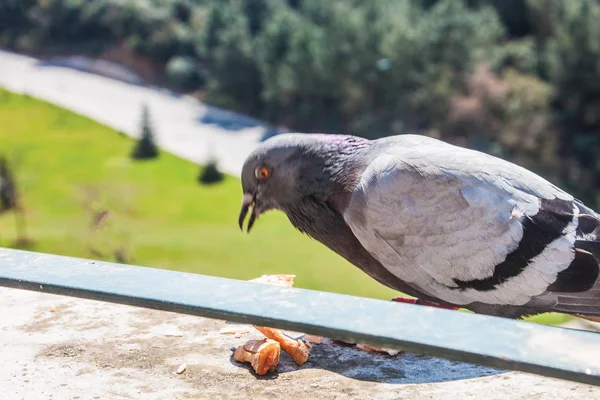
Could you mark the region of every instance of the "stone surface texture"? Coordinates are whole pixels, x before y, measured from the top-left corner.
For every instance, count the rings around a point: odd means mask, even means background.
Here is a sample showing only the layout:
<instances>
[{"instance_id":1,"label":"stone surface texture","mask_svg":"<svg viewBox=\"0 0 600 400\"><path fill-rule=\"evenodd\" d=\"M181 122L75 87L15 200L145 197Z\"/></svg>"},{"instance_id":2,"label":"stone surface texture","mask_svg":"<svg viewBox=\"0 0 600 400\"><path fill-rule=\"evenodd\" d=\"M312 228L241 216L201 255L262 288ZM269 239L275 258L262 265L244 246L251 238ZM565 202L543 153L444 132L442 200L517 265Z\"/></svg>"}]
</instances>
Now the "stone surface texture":
<instances>
[{"instance_id":1,"label":"stone surface texture","mask_svg":"<svg viewBox=\"0 0 600 400\"><path fill-rule=\"evenodd\" d=\"M523 373L501 371L475 365L404 353L395 356L367 352L329 340L314 345L308 362L300 368L283 352L276 372L262 377L256 376L248 365L237 363L232 357L234 348L248 340L263 338L259 332L248 326L239 326L239 331L250 331L240 336L221 333L221 329L234 325L227 322L146 309L0 287L0 400L74 399L321 399L583 399L600 398L600 388ZM188 369L177 375L177 370L184 362ZM297 337L301 333L288 333Z\"/></svg>"}]
</instances>

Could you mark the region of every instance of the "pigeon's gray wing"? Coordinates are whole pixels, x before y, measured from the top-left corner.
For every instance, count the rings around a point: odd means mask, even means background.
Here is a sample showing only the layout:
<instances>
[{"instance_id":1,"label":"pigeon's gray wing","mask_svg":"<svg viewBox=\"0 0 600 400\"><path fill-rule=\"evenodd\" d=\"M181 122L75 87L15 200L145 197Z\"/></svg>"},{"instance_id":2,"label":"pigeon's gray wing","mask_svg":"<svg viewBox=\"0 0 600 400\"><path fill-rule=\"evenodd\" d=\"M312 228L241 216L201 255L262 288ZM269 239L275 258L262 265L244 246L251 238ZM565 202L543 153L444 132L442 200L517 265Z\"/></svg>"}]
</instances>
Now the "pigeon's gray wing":
<instances>
[{"instance_id":1,"label":"pigeon's gray wing","mask_svg":"<svg viewBox=\"0 0 600 400\"><path fill-rule=\"evenodd\" d=\"M344 219L363 246L388 270L411 286L436 298L458 305L477 303L497 305L557 307L560 301L557 294L566 292L586 293L590 314L600 313L600 295L589 291L600 289L600 285L594 286L598 276L598 263L591 250L577 249L576 241L584 239L580 224L583 214L594 228L600 226L597 215L567 194L533 173L508 162L477 152L452 146L432 139L407 135L377 142L372 148L368 163L344 213ZM588 238L592 248L598 247L594 238Z\"/></svg>"}]
</instances>

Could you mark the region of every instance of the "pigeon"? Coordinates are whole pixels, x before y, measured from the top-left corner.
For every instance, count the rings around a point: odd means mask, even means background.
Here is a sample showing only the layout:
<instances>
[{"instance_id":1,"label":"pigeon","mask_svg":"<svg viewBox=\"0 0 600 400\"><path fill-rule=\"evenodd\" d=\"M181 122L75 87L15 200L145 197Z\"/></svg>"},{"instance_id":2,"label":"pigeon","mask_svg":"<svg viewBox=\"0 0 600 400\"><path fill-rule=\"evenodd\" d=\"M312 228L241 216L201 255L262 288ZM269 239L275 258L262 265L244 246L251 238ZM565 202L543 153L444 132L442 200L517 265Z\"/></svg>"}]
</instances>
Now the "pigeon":
<instances>
[{"instance_id":1,"label":"pigeon","mask_svg":"<svg viewBox=\"0 0 600 400\"><path fill-rule=\"evenodd\" d=\"M477 151L452 145L423 135L405 134L373 140L348 135L285 133L262 142L246 159L241 174L243 197L239 223L242 230L248 213L248 233L260 215L272 209L285 213L293 226L329 248L382 284L417 299L414 303L467 309L476 313L511 318L518 318L548 312L558 312L593 319L600 317L600 215L569 194L533 172L502 159Z\"/></svg>"}]
</instances>

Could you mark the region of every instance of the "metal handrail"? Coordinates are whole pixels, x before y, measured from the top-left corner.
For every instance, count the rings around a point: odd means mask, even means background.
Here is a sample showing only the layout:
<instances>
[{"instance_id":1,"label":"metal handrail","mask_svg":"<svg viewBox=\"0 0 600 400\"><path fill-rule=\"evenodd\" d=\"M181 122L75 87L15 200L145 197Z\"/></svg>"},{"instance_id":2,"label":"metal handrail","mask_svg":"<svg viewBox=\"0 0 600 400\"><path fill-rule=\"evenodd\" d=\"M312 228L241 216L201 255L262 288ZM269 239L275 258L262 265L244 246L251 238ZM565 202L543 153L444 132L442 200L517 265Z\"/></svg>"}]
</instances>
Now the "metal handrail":
<instances>
[{"instance_id":1,"label":"metal handrail","mask_svg":"<svg viewBox=\"0 0 600 400\"><path fill-rule=\"evenodd\" d=\"M600 386L600 334L488 316L303 289L285 288L250 282L187 273L8 249L0 249L0 286L71 296L251 324L263 325L373 345L404 349L408 351L506 369L528 372Z\"/></svg>"}]
</instances>

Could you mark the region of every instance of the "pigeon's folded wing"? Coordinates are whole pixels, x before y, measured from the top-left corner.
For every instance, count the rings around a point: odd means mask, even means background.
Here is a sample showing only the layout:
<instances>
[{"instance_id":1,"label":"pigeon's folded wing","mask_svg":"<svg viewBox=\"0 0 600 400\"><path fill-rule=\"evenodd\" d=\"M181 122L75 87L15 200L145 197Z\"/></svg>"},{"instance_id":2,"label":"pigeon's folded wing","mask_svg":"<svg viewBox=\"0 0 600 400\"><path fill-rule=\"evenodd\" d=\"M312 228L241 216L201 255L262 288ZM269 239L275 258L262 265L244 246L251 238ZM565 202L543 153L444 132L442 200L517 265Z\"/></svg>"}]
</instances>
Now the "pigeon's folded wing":
<instances>
[{"instance_id":1,"label":"pigeon's folded wing","mask_svg":"<svg viewBox=\"0 0 600 400\"><path fill-rule=\"evenodd\" d=\"M585 239L579 222L585 219L590 232L598 226L598 216L569 195L531 172L499 159L468 150L419 139L413 144L410 137L399 143L387 143L367 165L344 213L344 218L359 241L385 268L417 290L454 304L465 305L476 303L502 305L556 307L572 293L577 293L579 303L587 302L589 314L599 313L600 297L594 284L598 278L597 245L595 236Z\"/></svg>"}]
</instances>

